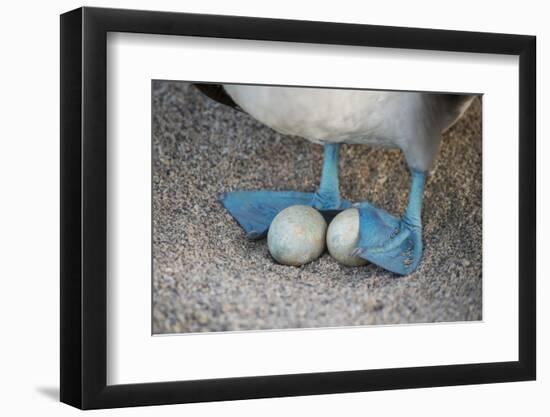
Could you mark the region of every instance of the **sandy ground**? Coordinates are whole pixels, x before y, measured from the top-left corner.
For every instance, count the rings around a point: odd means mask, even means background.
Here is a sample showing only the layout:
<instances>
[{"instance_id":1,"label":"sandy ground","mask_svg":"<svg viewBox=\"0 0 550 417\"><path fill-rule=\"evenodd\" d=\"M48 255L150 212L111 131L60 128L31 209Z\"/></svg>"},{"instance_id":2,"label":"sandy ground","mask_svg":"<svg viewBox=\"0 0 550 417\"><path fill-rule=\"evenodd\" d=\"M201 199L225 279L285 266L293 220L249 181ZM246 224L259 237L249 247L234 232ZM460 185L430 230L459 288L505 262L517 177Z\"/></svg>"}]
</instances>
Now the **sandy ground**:
<instances>
[{"instance_id":1,"label":"sandy ground","mask_svg":"<svg viewBox=\"0 0 550 417\"><path fill-rule=\"evenodd\" d=\"M153 333L224 331L480 320L482 313L482 178L481 103L477 99L464 118L446 134L438 159L428 180L424 200L424 258L416 273L402 278L372 265L356 268L342 267L326 253L318 260L299 268L279 265L270 258L265 240L248 241L240 228L216 199L223 191L264 189L312 191L317 187L322 163L322 147L300 139L280 135L247 116L212 101L187 84L155 81L153 87ZM341 152L341 192L344 197L356 202L366 199L398 216L404 211L410 178L403 157L398 150L381 150L359 145L343 145Z\"/></svg>"}]
</instances>

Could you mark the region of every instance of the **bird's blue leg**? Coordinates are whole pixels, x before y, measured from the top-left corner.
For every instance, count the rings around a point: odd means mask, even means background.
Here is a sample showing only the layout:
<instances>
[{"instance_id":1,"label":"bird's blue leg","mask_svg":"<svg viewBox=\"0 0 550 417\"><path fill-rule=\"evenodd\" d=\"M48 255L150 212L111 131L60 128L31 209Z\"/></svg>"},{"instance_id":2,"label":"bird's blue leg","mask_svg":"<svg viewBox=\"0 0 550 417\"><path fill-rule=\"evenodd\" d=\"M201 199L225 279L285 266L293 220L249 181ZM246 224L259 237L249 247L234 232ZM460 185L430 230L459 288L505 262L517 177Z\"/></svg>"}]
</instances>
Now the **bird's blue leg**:
<instances>
[{"instance_id":1,"label":"bird's blue leg","mask_svg":"<svg viewBox=\"0 0 550 417\"><path fill-rule=\"evenodd\" d=\"M316 193L312 193L293 191L237 191L224 193L219 197L223 205L237 221L250 239L257 239L265 236L274 217L282 210L293 205L308 205L316 208L329 217L333 216L338 212L347 208L351 207L351 203L340 198L338 172L339 144L326 144L324 150L324 159L320 186Z\"/></svg>"},{"instance_id":2,"label":"bird's blue leg","mask_svg":"<svg viewBox=\"0 0 550 417\"><path fill-rule=\"evenodd\" d=\"M320 185L313 199L312 206L321 211L334 215L347 208L351 207L351 203L341 199L339 188L339 158L340 144L326 144L324 147L324 157Z\"/></svg>"},{"instance_id":3,"label":"bird's blue leg","mask_svg":"<svg viewBox=\"0 0 550 417\"><path fill-rule=\"evenodd\" d=\"M382 209L378 208L367 202L358 204L360 220L360 226L358 247L353 253L389 271L403 275L409 274L417 268L422 256L422 228L421 217L423 194L426 175L425 172L411 169L411 186L407 208L403 217L399 219Z\"/></svg>"}]
</instances>

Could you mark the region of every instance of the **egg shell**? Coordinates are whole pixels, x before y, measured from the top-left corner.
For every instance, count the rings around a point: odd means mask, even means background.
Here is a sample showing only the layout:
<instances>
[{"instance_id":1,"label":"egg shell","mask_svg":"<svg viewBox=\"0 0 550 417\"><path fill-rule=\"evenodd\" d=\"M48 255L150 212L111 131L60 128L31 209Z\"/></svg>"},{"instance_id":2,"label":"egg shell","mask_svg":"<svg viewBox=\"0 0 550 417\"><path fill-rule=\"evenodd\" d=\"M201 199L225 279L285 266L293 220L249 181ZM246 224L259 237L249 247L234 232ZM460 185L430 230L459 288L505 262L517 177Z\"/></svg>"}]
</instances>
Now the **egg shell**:
<instances>
[{"instance_id":1,"label":"egg shell","mask_svg":"<svg viewBox=\"0 0 550 417\"><path fill-rule=\"evenodd\" d=\"M340 263L347 266L358 266L365 265L368 261L358 256L352 256L351 253L357 246L359 239L359 212L355 207L341 212L333 219L328 228L327 235L327 245L330 255Z\"/></svg>"},{"instance_id":2,"label":"egg shell","mask_svg":"<svg viewBox=\"0 0 550 417\"><path fill-rule=\"evenodd\" d=\"M327 224L323 217L318 211L311 207L302 205L296 205L287 208L279 212L272 222L269 229L267 239L269 251L271 255L277 262L287 265L299 266L310 262L318 258L323 252L325 248Z\"/></svg>"}]
</instances>

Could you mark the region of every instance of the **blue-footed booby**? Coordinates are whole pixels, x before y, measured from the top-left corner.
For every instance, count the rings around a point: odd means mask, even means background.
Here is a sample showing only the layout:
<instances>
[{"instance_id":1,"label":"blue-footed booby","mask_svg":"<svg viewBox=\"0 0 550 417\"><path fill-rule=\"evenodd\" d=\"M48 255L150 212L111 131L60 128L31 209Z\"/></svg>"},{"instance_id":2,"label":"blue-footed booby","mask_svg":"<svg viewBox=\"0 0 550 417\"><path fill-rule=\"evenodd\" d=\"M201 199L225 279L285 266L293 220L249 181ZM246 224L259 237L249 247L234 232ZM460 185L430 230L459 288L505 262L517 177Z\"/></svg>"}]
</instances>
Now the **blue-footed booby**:
<instances>
[{"instance_id":1,"label":"blue-footed booby","mask_svg":"<svg viewBox=\"0 0 550 417\"><path fill-rule=\"evenodd\" d=\"M473 100L473 95L321 88L283 87L279 86L194 84L204 93L215 100L243 111L277 132L302 138L324 146L324 159L320 183L316 192L284 191L238 191L225 193L220 197L223 204L252 240L265 236L273 219L281 210L294 205L309 205L330 217L352 206L359 210L359 239L353 255L358 256L397 274L406 275L416 270L422 256L422 223L421 219L423 192L427 173L432 165L442 138L442 133L459 119ZM339 191L338 163L340 143L367 145L401 149L410 168L411 183L407 207L402 217L398 218L366 201L354 204L342 198Z\"/></svg>"}]
</instances>

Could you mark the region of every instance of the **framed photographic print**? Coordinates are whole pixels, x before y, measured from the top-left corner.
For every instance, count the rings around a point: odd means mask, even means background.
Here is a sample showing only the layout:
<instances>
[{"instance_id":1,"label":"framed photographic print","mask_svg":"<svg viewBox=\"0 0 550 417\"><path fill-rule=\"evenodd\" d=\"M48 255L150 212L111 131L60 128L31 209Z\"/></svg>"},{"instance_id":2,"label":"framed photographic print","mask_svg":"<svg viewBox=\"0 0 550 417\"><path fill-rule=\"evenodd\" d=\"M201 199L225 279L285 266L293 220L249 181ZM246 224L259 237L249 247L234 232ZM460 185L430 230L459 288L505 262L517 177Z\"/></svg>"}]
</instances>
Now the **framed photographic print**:
<instances>
[{"instance_id":1,"label":"framed photographic print","mask_svg":"<svg viewBox=\"0 0 550 417\"><path fill-rule=\"evenodd\" d=\"M61 401L85 409L531 380L536 376L535 240L535 38L531 36L144 11L82 8L61 15Z\"/></svg>"}]
</instances>

